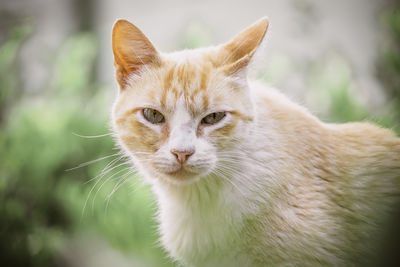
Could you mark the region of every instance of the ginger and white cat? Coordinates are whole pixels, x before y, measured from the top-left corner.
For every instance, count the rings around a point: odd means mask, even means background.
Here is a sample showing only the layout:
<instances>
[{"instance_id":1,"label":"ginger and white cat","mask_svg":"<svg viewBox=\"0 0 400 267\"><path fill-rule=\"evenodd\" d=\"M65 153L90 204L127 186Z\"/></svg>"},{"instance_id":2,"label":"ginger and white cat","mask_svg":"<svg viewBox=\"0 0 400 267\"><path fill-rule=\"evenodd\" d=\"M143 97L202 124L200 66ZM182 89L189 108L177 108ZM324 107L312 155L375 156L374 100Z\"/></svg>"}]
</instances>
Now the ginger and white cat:
<instances>
[{"instance_id":1,"label":"ginger and white cat","mask_svg":"<svg viewBox=\"0 0 400 267\"><path fill-rule=\"evenodd\" d=\"M173 258L186 266L362 266L374 259L374 251L385 228L385 221L393 210L400 196L400 140L390 131L365 123L329 124L321 122L307 111L275 90L247 80L248 65L264 38L268 25L267 19L263 18L240 33L229 42L220 46L169 53L160 53L136 26L124 20L117 21L113 27L112 40L117 79L120 89L112 111L112 121L117 140L125 152L130 155L136 168L151 184L158 201L161 239L163 245Z\"/></svg>"}]
</instances>

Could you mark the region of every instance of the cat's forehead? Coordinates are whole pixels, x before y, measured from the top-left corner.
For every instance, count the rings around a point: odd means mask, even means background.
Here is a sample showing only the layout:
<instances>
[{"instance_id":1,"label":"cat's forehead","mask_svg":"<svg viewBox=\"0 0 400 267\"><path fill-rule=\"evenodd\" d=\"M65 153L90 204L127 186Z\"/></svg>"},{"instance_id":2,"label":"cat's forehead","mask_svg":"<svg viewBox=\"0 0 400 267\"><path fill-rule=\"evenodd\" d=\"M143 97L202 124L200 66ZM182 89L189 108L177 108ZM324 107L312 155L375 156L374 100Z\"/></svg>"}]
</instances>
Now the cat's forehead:
<instances>
[{"instance_id":1,"label":"cat's forehead","mask_svg":"<svg viewBox=\"0 0 400 267\"><path fill-rule=\"evenodd\" d=\"M192 60L188 59L188 60L175 61L171 60L164 65L160 76L161 84L159 101L162 108L165 109L173 109L175 106L178 100L183 98L189 112L196 114L208 110L210 107L221 99L216 91L217 83L218 79L221 79L220 75L212 63L205 60L194 59Z\"/></svg>"}]
</instances>

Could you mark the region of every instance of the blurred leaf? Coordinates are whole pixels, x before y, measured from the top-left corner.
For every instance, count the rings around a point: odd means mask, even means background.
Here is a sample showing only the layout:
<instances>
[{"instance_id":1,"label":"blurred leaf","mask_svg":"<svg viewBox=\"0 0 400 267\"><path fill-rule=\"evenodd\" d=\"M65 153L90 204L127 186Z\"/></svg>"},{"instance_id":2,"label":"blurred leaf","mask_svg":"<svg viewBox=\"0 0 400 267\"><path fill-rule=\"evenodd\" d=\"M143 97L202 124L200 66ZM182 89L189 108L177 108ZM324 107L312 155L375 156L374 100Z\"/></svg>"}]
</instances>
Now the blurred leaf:
<instances>
[{"instance_id":1,"label":"blurred leaf","mask_svg":"<svg viewBox=\"0 0 400 267\"><path fill-rule=\"evenodd\" d=\"M92 79L93 65L97 52L96 39L92 33L80 33L68 39L59 51L59 55L56 63L53 81L53 86L60 92L64 94L82 94L88 91Z\"/></svg>"},{"instance_id":2,"label":"blurred leaf","mask_svg":"<svg viewBox=\"0 0 400 267\"><path fill-rule=\"evenodd\" d=\"M22 26L14 27L10 32L10 37L5 43L0 46L0 125L3 120L3 117L7 109L13 104L15 97L20 91L18 87L19 80L20 74L16 66L17 64L16 60L17 58L18 52L23 41L28 35L31 31L30 27L26 25Z\"/></svg>"},{"instance_id":3,"label":"blurred leaf","mask_svg":"<svg viewBox=\"0 0 400 267\"><path fill-rule=\"evenodd\" d=\"M316 109L324 112L325 116L329 116L329 120L336 122L343 122L360 120L365 119L367 113L364 107L360 104L355 95L351 94L352 78L352 73L349 65L343 57L336 53L331 53L326 56L325 60L317 63L312 67L309 78L309 83L313 91L312 92L310 101L312 106Z\"/></svg>"},{"instance_id":4,"label":"blurred leaf","mask_svg":"<svg viewBox=\"0 0 400 267\"><path fill-rule=\"evenodd\" d=\"M11 242L12 246L0 247L0 258L7 259L6 266L54 266L54 256L65 244L65 235L75 232L93 232L109 240L114 247L132 255L136 255L150 266L168 266L165 254L159 247L154 247L158 237L154 217L155 207L153 197L148 187L132 186L132 181L137 181L133 174L129 176L124 174L130 171L130 162L107 173L101 180L88 181L99 175L104 167L119 156L111 136L96 138L83 138L73 134L94 135L109 133L109 100L111 93L96 85L91 76L97 54L96 39L91 33L72 35L60 50L56 63L51 93L36 98L22 99L11 108L10 113L11 118L0 133L0 214L0 237L3 243ZM95 164L69 171L64 171L82 163L104 157L115 154ZM115 161L115 166L124 161ZM96 88L96 92L89 91ZM84 210L87 199L88 204Z\"/></svg>"}]
</instances>

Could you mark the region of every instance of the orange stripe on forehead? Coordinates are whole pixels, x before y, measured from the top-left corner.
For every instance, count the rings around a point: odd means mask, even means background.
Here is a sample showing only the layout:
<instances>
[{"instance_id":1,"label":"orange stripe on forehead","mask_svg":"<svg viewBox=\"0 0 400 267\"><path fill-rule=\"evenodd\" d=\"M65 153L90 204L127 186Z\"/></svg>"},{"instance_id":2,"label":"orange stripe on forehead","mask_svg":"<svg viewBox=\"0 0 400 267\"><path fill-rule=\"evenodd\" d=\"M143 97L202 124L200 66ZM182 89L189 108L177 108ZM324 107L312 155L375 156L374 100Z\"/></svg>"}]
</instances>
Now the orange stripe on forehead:
<instances>
[{"instance_id":1,"label":"orange stripe on forehead","mask_svg":"<svg viewBox=\"0 0 400 267\"><path fill-rule=\"evenodd\" d=\"M167 72L164 78L164 89L169 89L171 87L173 79L174 79L174 76L176 65L173 65Z\"/></svg>"},{"instance_id":2,"label":"orange stripe on forehead","mask_svg":"<svg viewBox=\"0 0 400 267\"><path fill-rule=\"evenodd\" d=\"M189 63L185 62L180 64L176 67L176 73L177 85L181 90L178 91L178 88L175 88L175 97L177 100L182 93L185 99L186 106L190 106L190 95L189 90L191 90L191 84L193 83L194 77L193 72L191 67L192 67Z\"/></svg>"},{"instance_id":3,"label":"orange stripe on forehead","mask_svg":"<svg viewBox=\"0 0 400 267\"><path fill-rule=\"evenodd\" d=\"M200 85L200 89L203 90L207 90L208 80L209 82L210 71L210 67L209 65L205 65L202 69L201 72Z\"/></svg>"},{"instance_id":4,"label":"orange stripe on forehead","mask_svg":"<svg viewBox=\"0 0 400 267\"><path fill-rule=\"evenodd\" d=\"M205 111L208 110L209 106L209 95L204 92L203 93L202 97L203 103L203 107Z\"/></svg>"},{"instance_id":5,"label":"orange stripe on forehead","mask_svg":"<svg viewBox=\"0 0 400 267\"><path fill-rule=\"evenodd\" d=\"M179 66L177 74L178 81L182 86L184 92L187 93L187 91L191 86L195 78L195 72L193 66L187 63L186 63Z\"/></svg>"},{"instance_id":6,"label":"orange stripe on forehead","mask_svg":"<svg viewBox=\"0 0 400 267\"><path fill-rule=\"evenodd\" d=\"M184 85L185 98L189 105L190 104L201 104L199 103L194 103L197 95L201 94L201 97L205 97L210 73L210 66L206 65L202 66L194 65L190 65L188 64L184 66L184 70L181 77L182 81ZM203 106L206 110L208 106L208 101L203 101Z\"/></svg>"},{"instance_id":7,"label":"orange stripe on forehead","mask_svg":"<svg viewBox=\"0 0 400 267\"><path fill-rule=\"evenodd\" d=\"M167 108L174 103L167 103L167 100L177 100L183 93L188 110L197 109L191 113L203 112L209 108L209 97L207 93L207 88L209 83L212 66L209 62L200 62L197 64L190 63L186 61L181 63L170 62L168 68L164 73L163 82L163 88L160 99L161 103L160 103L163 108Z\"/></svg>"},{"instance_id":8,"label":"orange stripe on forehead","mask_svg":"<svg viewBox=\"0 0 400 267\"><path fill-rule=\"evenodd\" d=\"M193 104L195 100L196 95L199 94L200 90L199 88L195 88L193 91L189 92L187 91L189 90L185 90L185 99L188 105L189 104Z\"/></svg>"},{"instance_id":9,"label":"orange stripe on forehead","mask_svg":"<svg viewBox=\"0 0 400 267\"><path fill-rule=\"evenodd\" d=\"M202 68L200 83L200 90L202 90L202 99L203 103L202 103L204 111L205 110L207 110L209 106L209 95L207 94L208 84L210 77L210 75L211 69L209 65L205 65L203 69Z\"/></svg>"},{"instance_id":10,"label":"orange stripe on forehead","mask_svg":"<svg viewBox=\"0 0 400 267\"><path fill-rule=\"evenodd\" d=\"M172 86L175 74L176 66L174 63L166 73L164 77L164 82L161 95L160 102L161 106L164 108L166 107L167 95Z\"/></svg>"}]
</instances>

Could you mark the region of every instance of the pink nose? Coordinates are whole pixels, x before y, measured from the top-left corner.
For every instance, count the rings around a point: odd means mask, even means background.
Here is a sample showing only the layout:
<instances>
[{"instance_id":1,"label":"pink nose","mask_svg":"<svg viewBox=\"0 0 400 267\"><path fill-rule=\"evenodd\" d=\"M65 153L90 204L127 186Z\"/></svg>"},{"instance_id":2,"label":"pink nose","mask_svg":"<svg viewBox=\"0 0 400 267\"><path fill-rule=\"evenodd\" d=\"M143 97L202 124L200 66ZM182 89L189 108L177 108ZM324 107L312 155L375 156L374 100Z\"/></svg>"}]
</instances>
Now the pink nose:
<instances>
[{"instance_id":1,"label":"pink nose","mask_svg":"<svg viewBox=\"0 0 400 267\"><path fill-rule=\"evenodd\" d=\"M172 149L171 152L176 158L178 162L182 164L187 161L190 156L194 154L195 150L193 149L177 150L179 149Z\"/></svg>"}]
</instances>

